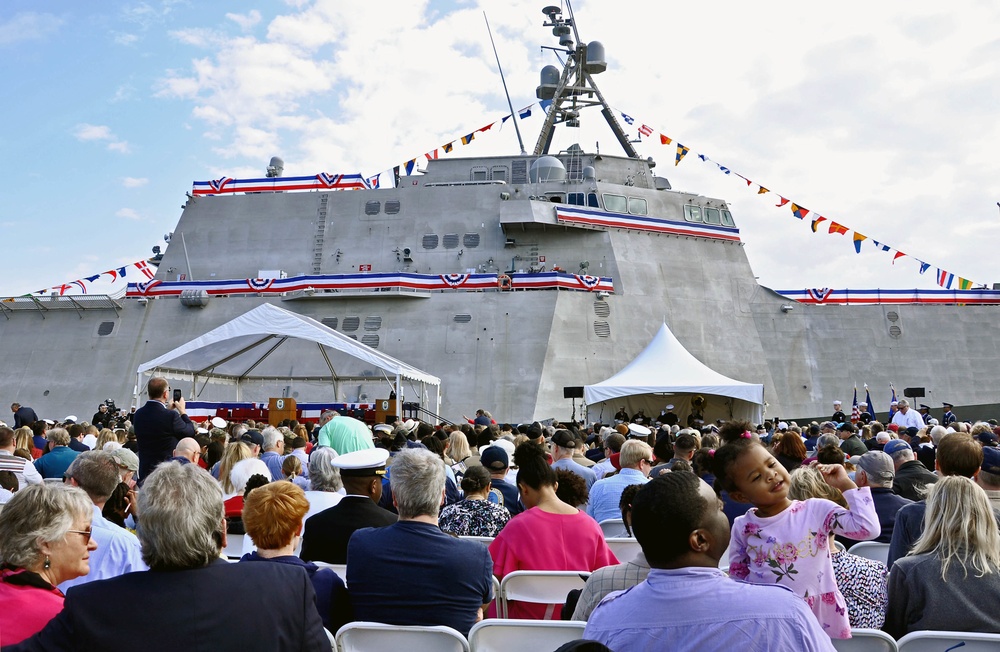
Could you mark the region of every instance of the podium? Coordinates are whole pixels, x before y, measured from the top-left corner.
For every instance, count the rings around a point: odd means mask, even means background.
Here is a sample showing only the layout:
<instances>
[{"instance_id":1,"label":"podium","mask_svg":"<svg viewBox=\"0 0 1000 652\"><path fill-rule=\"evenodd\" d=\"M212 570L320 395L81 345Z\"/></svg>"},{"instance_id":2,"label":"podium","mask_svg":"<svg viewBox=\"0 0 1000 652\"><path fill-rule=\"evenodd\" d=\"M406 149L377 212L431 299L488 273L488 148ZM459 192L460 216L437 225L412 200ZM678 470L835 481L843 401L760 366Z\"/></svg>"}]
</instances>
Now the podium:
<instances>
[{"instance_id":1,"label":"podium","mask_svg":"<svg viewBox=\"0 0 1000 652\"><path fill-rule=\"evenodd\" d=\"M276 426L286 419L291 420L297 419L297 410L295 398L269 398L269 405L268 423L272 426Z\"/></svg>"},{"instance_id":2,"label":"podium","mask_svg":"<svg viewBox=\"0 0 1000 652\"><path fill-rule=\"evenodd\" d=\"M399 403L398 399L379 399L375 401L376 424L393 424L399 417Z\"/></svg>"}]
</instances>

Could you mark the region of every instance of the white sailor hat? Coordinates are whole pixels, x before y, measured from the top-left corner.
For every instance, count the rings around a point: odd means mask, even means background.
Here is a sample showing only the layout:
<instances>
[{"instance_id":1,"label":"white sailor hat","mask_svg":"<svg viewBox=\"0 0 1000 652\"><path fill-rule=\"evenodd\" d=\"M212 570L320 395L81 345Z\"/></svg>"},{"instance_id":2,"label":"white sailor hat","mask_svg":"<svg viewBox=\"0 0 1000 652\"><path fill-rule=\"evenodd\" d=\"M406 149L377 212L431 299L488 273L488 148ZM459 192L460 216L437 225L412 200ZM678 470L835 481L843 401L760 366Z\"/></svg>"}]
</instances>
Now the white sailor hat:
<instances>
[{"instance_id":1,"label":"white sailor hat","mask_svg":"<svg viewBox=\"0 0 1000 652\"><path fill-rule=\"evenodd\" d=\"M652 432L649 428L639 424L632 423L628 425L629 429L629 436L635 438L644 438L649 436Z\"/></svg>"},{"instance_id":2,"label":"white sailor hat","mask_svg":"<svg viewBox=\"0 0 1000 652\"><path fill-rule=\"evenodd\" d=\"M393 430L392 426L387 424L376 424L373 428L373 432L377 433L380 432L391 434Z\"/></svg>"},{"instance_id":3,"label":"white sailor hat","mask_svg":"<svg viewBox=\"0 0 1000 652\"><path fill-rule=\"evenodd\" d=\"M665 408L666 410L670 410L674 409L675 406L672 404L668 404Z\"/></svg>"},{"instance_id":4,"label":"white sailor hat","mask_svg":"<svg viewBox=\"0 0 1000 652\"><path fill-rule=\"evenodd\" d=\"M65 417L63 421L65 423L76 423L77 419L78 418L74 415L70 415L66 417Z\"/></svg>"},{"instance_id":5,"label":"white sailor hat","mask_svg":"<svg viewBox=\"0 0 1000 652\"><path fill-rule=\"evenodd\" d=\"M352 452L341 455L331 461L331 465L339 469L343 477L357 477L384 476L386 472L386 462L389 457L389 451L381 448L371 448Z\"/></svg>"},{"instance_id":6,"label":"white sailor hat","mask_svg":"<svg viewBox=\"0 0 1000 652\"><path fill-rule=\"evenodd\" d=\"M842 401L838 400L834 400L833 403L835 405L842 405Z\"/></svg>"},{"instance_id":7,"label":"white sailor hat","mask_svg":"<svg viewBox=\"0 0 1000 652\"><path fill-rule=\"evenodd\" d=\"M208 430L204 428L200 427L196 429L196 434L204 435L209 434L209 430Z\"/></svg>"},{"instance_id":8,"label":"white sailor hat","mask_svg":"<svg viewBox=\"0 0 1000 652\"><path fill-rule=\"evenodd\" d=\"M863 402L859 402L858 405L860 407L867 407L867 403Z\"/></svg>"},{"instance_id":9,"label":"white sailor hat","mask_svg":"<svg viewBox=\"0 0 1000 652\"><path fill-rule=\"evenodd\" d=\"M220 417L216 416L211 419L211 425L216 428L223 429L227 428L227 424L226 420Z\"/></svg>"}]
</instances>

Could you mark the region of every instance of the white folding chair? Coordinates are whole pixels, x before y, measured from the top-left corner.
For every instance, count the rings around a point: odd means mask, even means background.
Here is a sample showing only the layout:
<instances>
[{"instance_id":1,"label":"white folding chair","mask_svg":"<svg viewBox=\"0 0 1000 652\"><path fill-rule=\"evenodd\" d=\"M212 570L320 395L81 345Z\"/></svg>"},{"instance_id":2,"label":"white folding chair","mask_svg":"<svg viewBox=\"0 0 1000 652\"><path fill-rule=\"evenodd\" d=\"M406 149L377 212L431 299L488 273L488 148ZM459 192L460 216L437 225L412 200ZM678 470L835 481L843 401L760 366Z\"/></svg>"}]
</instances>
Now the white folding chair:
<instances>
[{"instance_id":1,"label":"white folding chair","mask_svg":"<svg viewBox=\"0 0 1000 652\"><path fill-rule=\"evenodd\" d=\"M638 553L642 552L641 546L637 540L633 538L616 537L605 539L606 543L619 561L623 563L634 559Z\"/></svg>"},{"instance_id":2,"label":"white folding chair","mask_svg":"<svg viewBox=\"0 0 1000 652\"><path fill-rule=\"evenodd\" d=\"M628 538L629 535L621 518L615 519L607 519L600 522L599 524L604 534L605 539L612 538Z\"/></svg>"},{"instance_id":3,"label":"white folding chair","mask_svg":"<svg viewBox=\"0 0 1000 652\"><path fill-rule=\"evenodd\" d=\"M951 650L955 652L995 652L1000 649L1000 634L927 630L912 632L906 635L897 642L899 652L945 652Z\"/></svg>"},{"instance_id":4,"label":"white folding chair","mask_svg":"<svg viewBox=\"0 0 1000 652\"><path fill-rule=\"evenodd\" d=\"M865 558L882 562L883 564L887 564L890 544L870 541L854 543L848 550L852 554Z\"/></svg>"},{"instance_id":5,"label":"white folding chair","mask_svg":"<svg viewBox=\"0 0 1000 652\"><path fill-rule=\"evenodd\" d=\"M244 545L245 539L249 539L248 535L237 535L235 534L227 536L227 544L222 553L222 556L228 558L237 560L242 557L244 550Z\"/></svg>"},{"instance_id":6,"label":"white folding chair","mask_svg":"<svg viewBox=\"0 0 1000 652\"><path fill-rule=\"evenodd\" d=\"M851 629L852 639L832 639L833 646L839 652L897 652L897 645L895 640L889 635L878 629Z\"/></svg>"},{"instance_id":7,"label":"white folding chair","mask_svg":"<svg viewBox=\"0 0 1000 652\"><path fill-rule=\"evenodd\" d=\"M494 541L494 537L473 536L459 536L458 538L463 540L467 540L476 541L488 546Z\"/></svg>"},{"instance_id":8,"label":"white folding chair","mask_svg":"<svg viewBox=\"0 0 1000 652\"><path fill-rule=\"evenodd\" d=\"M552 617L556 606L564 604L569 591L575 589L582 589L591 573L587 571L513 571L501 580L498 616L502 618L509 618L508 602L513 600L537 604L545 604L549 606L546 620Z\"/></svg>"},{"instance_id":9,"label":"white folding chair","mask_svg":"<svg viewBox=\"0 0 1000 652\"><path fill-rule=\"evenodd\" d=\"M341 652L397 652L402 649L408 652L469 652L469 644L463 635L454 629L446 626L400 626L369 622L359 621L346 624L337 631L336 638L337 649Z\"/></svg>"},{"instance_id":10,"label":"white folding chair","mask_svg":"<svg viewBox=\"0 0 1000 652\"><path fill-rule=\"evenodd\" d=\"M524 651L529 650L555 650L567 642L583 638L583 633L586 625L586 621L545 621L510 619L489 619L478 622L470 631L469 640L471 652L508 652L514 650Z\"/></svg>"},{"instance_id":11,"label":"white folding chair","mask_svg":"<svg viewBox=\"0 0 1000 652\"><path fill-rule=\"evenodd\" d=\"M347 583L347 564L334 564L318 561L312 561L317 566L323 568L331 568L344 582L346 586Z\"/></svg>"}]
</instances>

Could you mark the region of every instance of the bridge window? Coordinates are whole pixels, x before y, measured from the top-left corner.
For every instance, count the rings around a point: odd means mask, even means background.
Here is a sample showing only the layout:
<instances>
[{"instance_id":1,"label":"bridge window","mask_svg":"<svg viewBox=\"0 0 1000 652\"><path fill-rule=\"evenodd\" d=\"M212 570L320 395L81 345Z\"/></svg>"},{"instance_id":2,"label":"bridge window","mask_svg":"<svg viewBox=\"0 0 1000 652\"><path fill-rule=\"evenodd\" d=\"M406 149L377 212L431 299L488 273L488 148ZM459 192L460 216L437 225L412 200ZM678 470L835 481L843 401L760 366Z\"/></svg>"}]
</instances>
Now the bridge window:
<instances>
[{"instance_id":1,"label":"bridge window","mask_svg":"<svg viewBox=\"0 0 1000 652\"><path fill-rule=\"evenodd\" d=\"M686 204L684 207L684 217L686 221L699 223L703 222L702 211L701 207L690 204Z\"/></svg>"},{"instance_id":2,"label":"bridge window","mask_svg":"<svg viewBox=\"0 0 1000 652\"><path fill-rule=\"evenodd\" d=\"M735 227L734 221L730 211L725 209L724 208L721 212L722 225L729 227Z\"/></svg>"},{"instance_id":3,"label":"bridge window","mask_svg":"<svg viewBox=\"0 0 1000 652\"><path fill-rule=\"evenodd\" d=\"M623 213L628 213L627 204L627 198L624 196L604 193L603 198L605 209L610 212Z\"/></svg>"},{"instance_id":4,"label":"bridge window","mask_svg":"<svg viewBox=\"0 0 1000 652\"><path fill-rule=\"evenodd\" d=\"M704 223L712 225L721 225L721 215L719 209L706 207L704 210Z\"/></svg>"},{"instance_id":5,"label":"bridge window","mask_svg":"<svg viewBox=\"0 0 1000 652\"><path fill-rule=\"evenodd\" d=\"M629 213L633 215L647 215L647 201L641 198L629 197L628 200Z\"/></svg>"}]
</instances>

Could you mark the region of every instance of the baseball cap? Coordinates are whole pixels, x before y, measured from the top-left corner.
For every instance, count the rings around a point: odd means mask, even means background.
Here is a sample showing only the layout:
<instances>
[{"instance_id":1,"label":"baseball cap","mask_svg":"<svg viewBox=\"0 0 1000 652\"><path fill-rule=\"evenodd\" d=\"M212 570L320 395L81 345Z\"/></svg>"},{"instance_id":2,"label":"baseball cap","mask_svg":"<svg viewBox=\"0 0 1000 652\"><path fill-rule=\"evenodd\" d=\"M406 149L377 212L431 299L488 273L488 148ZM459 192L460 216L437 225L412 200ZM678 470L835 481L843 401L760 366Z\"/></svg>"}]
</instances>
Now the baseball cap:
<instances>
[{"instance_id":1,"label":"baseball cap","mask_svg":"<svg viewBox=\"0 0 1000 652\"><path fill-rule=\"evenodd\" d=\"M489 470L500 471L509 467L509 458L507 453L502 447L493 445L481 450L480 459L480 463Z\"/></svg>"},{"instance_id":2,"label":"baseball cap","mask_svg":"<svg viewBox=\"0 0 1000 652\"><path fill-rule=\"evenodd\" d=\"M263 447L264 443L264 439L261 433L256 430L249 430L241 436L241 441L253 445Z\"/></svg>"},{"instance_id":3,"label":"baseball cap","mask_svg":"<svg viewBox=\"0 0 1000 652\"><path fill-rule=\"evenodd\" d=\"M889 455L881 451L869 451L861 456L855 464L867 474L871 478L883 481L889 481L893 480L895 474L893 460Z\"/></svg>"},{"instance_id":4,"label":"baseball cap","mask_svg":"<svg viewBox=\"0 0 1000 652\"><path fill-rule=\"evenodd\" d=\"M123 448L119 448L110 452L111 456L120 467L126 468L133 472L137 472L139 467L139 460L135 452L129 449Z\"/></svg>"},{"instance_id":5,"label":"baseball cap","mask_svg":"<svg viewBox=\"0 0 1000 652\"><path fill-rule=\"evenodd\" d=\"M555 432L551 439L552 444L565 448L576 448L576 440L574 436L570 431L561 429Z\"/></svg>"},{"instance_id":6,"label":"baseball cap","mask_svg":"<svg viewBox=\"0 0 1000 652\"><path fill-rule=\"evenodd\" d=\"M892 423L887 426L887 429L894 432L898 432L899 430L899 425L894 423Z\"/></svg>"},{"instance_id":7,"label":"baseball cap","mask_svg":"<svg viewBox=\"0 0 1000 652\"><path fill-rule=\"evenodd\" d=\"M981 466L981 470L993 474L1000 474L1000 449L993 447L983 447L983 462Z\"/></svg>"},{"instance_id":8,"label":"baseball cap","mask_svg":"<svg viewBox=\"0 0 1000 652\"><path fill-rule=\"evenodd\" d=\"M907 449L912 450L912 448L908 442L896 439L887 443L884 447L883 451L890 456L901 450Z\"/></svg>"}]
</instances>

